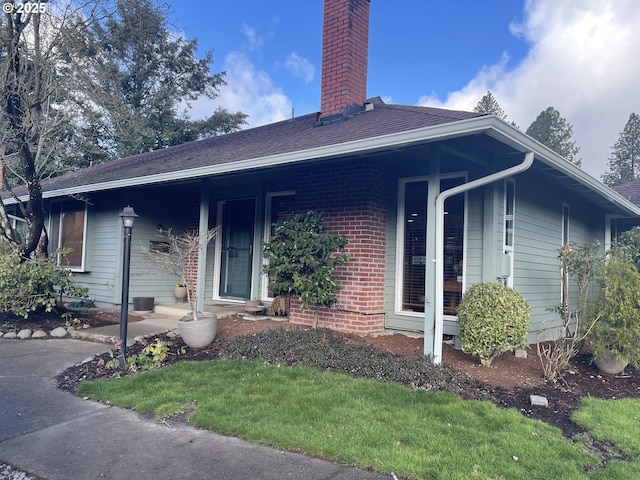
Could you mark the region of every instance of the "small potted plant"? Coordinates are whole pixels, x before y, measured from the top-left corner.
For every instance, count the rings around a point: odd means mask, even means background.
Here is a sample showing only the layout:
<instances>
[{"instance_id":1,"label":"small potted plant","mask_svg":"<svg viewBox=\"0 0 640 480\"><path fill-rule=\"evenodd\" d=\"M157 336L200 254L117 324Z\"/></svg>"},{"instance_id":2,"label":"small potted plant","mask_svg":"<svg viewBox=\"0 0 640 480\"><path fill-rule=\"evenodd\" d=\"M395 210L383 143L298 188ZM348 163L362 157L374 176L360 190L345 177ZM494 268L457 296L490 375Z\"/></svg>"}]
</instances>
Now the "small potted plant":
<instances>
[{"instance_id":1,"label":"small potted plant","mask_svg":"<svg viewBox=\"0 0 640 480\"><path fill-rule=\"evenodd\" d=\"M192 275L193 267L197 261L199 253L205 250L207 245L217 236L220 227L216 227L201 234L189 231L176 235L170 230L162 232L168 243L167 248L150 250L143 249L144 255L166 272L173 274L179 277L181 281L175 286L184 288L187 301L190 305L191 312L178 320L178 330L184 342L192 348L201 348L211 343L215 337L217 326L217 317L214 313L197 311L197 282L196 277ZM176 298L178 292L174 291Z\"/></svg>"},{"instance_id":2,"label":"small potted plant","mask_svg":"<svg viewBox=\"0 0 640 480\"><path fill-rule=\"evenodd\" d=\"M174 286L174 296L177 302L178 301L184 302L187 296L187 288L185 284L184 284L179 283Z\"/></svg>"}]
</instances>

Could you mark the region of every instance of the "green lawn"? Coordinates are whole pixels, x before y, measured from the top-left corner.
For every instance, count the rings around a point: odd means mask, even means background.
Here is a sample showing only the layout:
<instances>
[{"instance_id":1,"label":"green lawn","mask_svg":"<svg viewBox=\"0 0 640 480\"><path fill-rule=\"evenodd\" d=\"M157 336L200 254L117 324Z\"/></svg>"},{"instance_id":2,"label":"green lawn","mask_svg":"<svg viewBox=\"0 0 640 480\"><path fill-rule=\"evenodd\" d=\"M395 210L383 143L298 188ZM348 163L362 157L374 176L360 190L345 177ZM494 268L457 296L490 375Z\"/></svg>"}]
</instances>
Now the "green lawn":
<instances>
[{"instance_id":1,"label":"green lawn","mask_svg":"<svg viewBox=\"0 0 640 480\"><path fill-rule=\"evenodd\" d=\"M449 393L414 390L396 384L353 378L343 374L325 373L306 367L279 367L241 360L219 360L206 362L187 362L110 381L98 381L81 385L78 394L142 412L152 412L161 417L170 417L174 412L189 411L196 405L189 421L195 425L251 441L325 458L407 478L430 479L528 479L640 478L639 401L587 401L575 418L596 437L616 444L627 456L603 466L600 460L588 453L584 443L566 440L559 430L541 422L528 419L515 410L501 410L488 402L464 401Z\"/></svg>"}]
</instances>

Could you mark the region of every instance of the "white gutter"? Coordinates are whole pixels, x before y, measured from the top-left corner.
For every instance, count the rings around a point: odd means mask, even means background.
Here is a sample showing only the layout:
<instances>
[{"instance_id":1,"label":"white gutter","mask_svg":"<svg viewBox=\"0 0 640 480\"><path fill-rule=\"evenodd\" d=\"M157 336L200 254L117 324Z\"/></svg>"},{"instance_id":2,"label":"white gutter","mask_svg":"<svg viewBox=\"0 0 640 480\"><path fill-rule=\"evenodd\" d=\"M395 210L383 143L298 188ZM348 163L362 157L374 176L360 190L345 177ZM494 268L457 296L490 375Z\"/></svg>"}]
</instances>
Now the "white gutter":
<instances>
[{"instance_id":1,"label":"white gutter","mask_svg":"<svg viewBox=\"0 0 640 480\"><path fill-rule=\"evenodd\" d=\"M444 271L444 206L445 200L452 196L501 180L522 172L530 168L534 160L534 152L527 152L522 163L506 169L441 192L436 198L435 211L435 240L436 244L435 253L435 291L434 300L435 306L433 348L433 364L440 364L442 360L442 343L443 339L444 305L443 281ZM430 328L429 319L425 317L425 333ZM425 334L425 340L429 337Z\"/></svg>"}]
</instances>

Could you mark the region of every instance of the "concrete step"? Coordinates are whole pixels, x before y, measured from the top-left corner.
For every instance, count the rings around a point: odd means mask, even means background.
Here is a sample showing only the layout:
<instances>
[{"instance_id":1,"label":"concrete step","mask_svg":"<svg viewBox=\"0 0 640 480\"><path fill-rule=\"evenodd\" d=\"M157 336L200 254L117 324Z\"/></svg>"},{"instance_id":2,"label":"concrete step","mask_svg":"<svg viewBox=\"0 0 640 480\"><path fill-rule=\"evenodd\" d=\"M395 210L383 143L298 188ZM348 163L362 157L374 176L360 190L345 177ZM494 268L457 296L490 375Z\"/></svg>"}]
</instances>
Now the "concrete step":
<instances>
[{"instance_id":1,"label":"concrete step","mask_svg":"<svg viewBox=\"0 0 640 480\"><path fill-rule=\"evenodd\" d=\"M244 314L245 312L245 306L241 303L236 304L224 303L213 303L204 305L204 311L214 313L216 313L219 318L225 317L239 313ZM191 312L191 308L190 304L184 303L156 303L154 306L154 314L171 315L178 317L184 316Z\"/></svg>"}]
</instances>

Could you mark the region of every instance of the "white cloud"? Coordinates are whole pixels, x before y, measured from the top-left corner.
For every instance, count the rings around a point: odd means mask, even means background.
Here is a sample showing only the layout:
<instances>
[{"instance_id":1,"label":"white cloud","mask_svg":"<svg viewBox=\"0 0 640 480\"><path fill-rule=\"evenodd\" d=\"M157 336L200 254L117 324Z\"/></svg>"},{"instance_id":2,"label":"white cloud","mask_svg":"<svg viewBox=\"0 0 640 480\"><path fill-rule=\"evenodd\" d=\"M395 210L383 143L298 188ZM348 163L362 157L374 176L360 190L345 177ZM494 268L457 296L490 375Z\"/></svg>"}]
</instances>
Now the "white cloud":
<instances>
[{"instance_id":1,"label":"white cloud","mask_svg":"<svg viewBox=\"0 0 640 480\"><path fill-rule=\"evenodd\" d=\"M264 42L263 38L257 34L256 30L252 27L243 22L242 28L243 26L243 32L249 43L249 49L256 49L262 46Z\"/></svg>"},{"instance_id":2,"label":"white cloud","mask_svg":"<svg viewBox=\"0 0 640 480\"><path fill-rule=\"evenodd\" d=\"M286 69L295 77L302 79L306 85L313 81L315 74L315 68L308 59L299 55L295 52L293 52L286 58L285 65Z\"/></svg>"},{"instance_id":3,"label":"white cloud","mask_svg":"<svg viewBox=\"0 0 640 480\"><path fill-rule=\"evenodd\" d=\"M245 128L258 126L289 118L291 114L292 102L273 82L266 72L257 70L254 65L244 53L232 52L225 57L223 68L227 73L226 78L227 86L220 88L220 95L214 100L202 98L194 102L190 114L190 118L205 118L211 115L217 107L221 106L232 112L241 111L249 116L248 120L249 124Z\"/></svg>"},{"instance_id":4,"label":"white cloud","mask_svg":"<svg viewBox=\"0 0 640 480\"><path fill-rule=\"evenodd\" d=\"M605 170L611 150L631 113L640 113L640 61L640 43L637 38L637 31L640 24L640 1L630 0L527 0L523 23L511 25L511 31L531 44L526 57L515 68L507 69L507 53L494 65L486 66L462 90L450 93L444 102L432 95L420 98L419 103L448 108L471 110L489 89L510 118L524 129L548 106L556 108L573 127L574 138L580 149L579 156L583 161L583 169L598 179Z\"/></svg>"}]
</instances>

